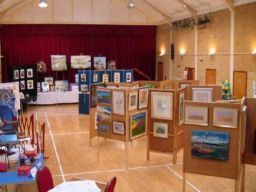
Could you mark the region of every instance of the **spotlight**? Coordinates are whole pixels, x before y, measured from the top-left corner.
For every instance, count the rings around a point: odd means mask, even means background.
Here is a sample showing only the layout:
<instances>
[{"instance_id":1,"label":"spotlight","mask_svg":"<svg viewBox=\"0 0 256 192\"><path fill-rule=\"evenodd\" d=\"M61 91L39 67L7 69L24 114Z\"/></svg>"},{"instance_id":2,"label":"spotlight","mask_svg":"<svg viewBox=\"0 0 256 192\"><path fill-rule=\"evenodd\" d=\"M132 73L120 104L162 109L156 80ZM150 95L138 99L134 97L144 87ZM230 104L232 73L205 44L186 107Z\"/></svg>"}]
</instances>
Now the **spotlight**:
<instances>
[{"instance_id":1,"label":"spotlight","mask_svg":"<svg viewBox=\"0 0 256 192\"><path fill-rule=\"evenodd\" d=\"M133 0L130 0L128 4L128 7L131 8L135 8L135 2L134 4Z\"/></svg>"},{"instance_id":2,"label":"spotlight","mask_svg":"<svg viewBox=\"0 0 256 192\"><path fill-rule=\"evenodd\" d=\"M46 0L39 0L39 2L38 6L41 8L46 8L48 6L48 2L47 4Z\"/></svg>"}]
</instances>

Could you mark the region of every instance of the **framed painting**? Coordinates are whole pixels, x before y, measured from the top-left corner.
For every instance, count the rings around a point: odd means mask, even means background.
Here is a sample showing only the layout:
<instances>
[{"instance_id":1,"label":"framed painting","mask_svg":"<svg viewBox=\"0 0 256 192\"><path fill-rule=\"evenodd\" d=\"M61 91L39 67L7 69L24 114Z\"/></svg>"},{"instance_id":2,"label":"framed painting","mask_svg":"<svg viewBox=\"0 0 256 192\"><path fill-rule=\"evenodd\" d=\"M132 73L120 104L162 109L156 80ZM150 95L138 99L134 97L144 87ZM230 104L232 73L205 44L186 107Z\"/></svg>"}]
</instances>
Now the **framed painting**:
<instances>
[{"instance_id":1,"label":"framed painting","mask_svg":"<svg viewBox=\"0 0 256 192\"><path fill-rule=\"evenodd\" d=\"M213 126L223 127L232 128L237 128L238 120L238 109L232 108L218 107L214 107L213 110Z\"/></svg>"},{"instance_id":2,"label":"framed painting","mask_svg":"<svg viewBox=\"0 0 256 192\"><path fill-rule=\"evenodd\" d=\"M63 71L67 70L67 68L66 55L51 55L51 63L52 71Z\"/></svg>"},{"instance_id":3,"label":"framed painting","mask_svg":"<svg viewBox=\"0 0 256 192\"><path fill-rule=\"evenodd\" d=\"M106 68L106 57L94 57L94 69L97 70L105 70Z\"/></svg>"},{"instance_id":4,"label":"framed painting","mask_svg":"<svg viewBox=\"0 0 256 192\"><path fill-rule=\"evenodd\" d=\"M102 82L104 83L108 83L109 81L109 74L106 73L102 75Z\"/></svg>"},{"instance_id":5,"label":"framed painting","mask_svg":"<svg viewBox=\"0 0 256 192\"><path fill-rule=\"evenodd\" d=\"M23 80L21 81L20 82L20 90L25 90L26 88L25 89L26 84L25 86L25 81Z\"/></svg>"},{"instance_id":6,"label":"framed painting","mask_svg":"<svg viewBox=\"0 0 256 192\"><path fill-rule=\"evenodd\" d=\"M81 84L80 87L80 91L83 92L88 92L89 90L88 89L88 85L84 84Z\"/></svg>"},{"instance_id":7,"label":"framed painting","mask_svg":"<svg viewBox=\"0 0 256 192\"><path fill-rule=\"evenodd\" d=\"M173 118L173 93L171 92L151 92L151 118L161 119L172 120Z\"/></svg>"},{"instance_id":8,"label":"framed painting","mask_svg":"<svg viewBox=\"0 0 256 192\"><path fill-rule=\"evenodd\" d=\"M201 125L206 126L208 125L208 107L204 106L200 106L186 105L185 108L185 124Z\"/></svg>"},{"instance_id":9,"label":"framed painting","mask_svg":"<svg viewBox=\"0 0 256 192\"><path fill-rule=\"evenodd\" d=\"M126 82L132 82L132 73L131 72L127 72L126 75Z\"/></svg>"},{"instance_id":10,"label":"framed painting","mask_svg":"<svg viewBox=\"0 0 256 192\"><path fill-rule=\"evenodd\" d=\"M98 122L105 121L111 121L111 112L112 110L110 106L97 106L97 120Z\"/></svg>"},{"instance_id":11,"label":"framed painting","mask_svg":"<svg viewBox=\"0 0 256 192\"><path fill-rule=\"evenodd\" d=\"M98 135L101 136L106 137L110 136L111 126L111 124L109 123L98 123L97 127L98 127L97 131L98 129Z\"/></svg>"},{"instance_id":12,"label":"framed painting","mask_svg":"<svg viewBox=\"0 0 256 192\"><path fill-rule=\"evenodd\" d=\"M82 82L84 82L85 84L86 80L86 74L85 73L81 73L80 76L81 83Z\"/></svg>"},{"instance_id":13,"label":"framed painting","mask_svg":"<svg viewBox=\"0 0 256 192\"><path fill-rule=\"evenodd\" d=\"M113 100L112 98L113 108L113 114L120 115L125 115L125 92L121 91L113 91L112 96Z\"/></svg>"},{"instance_id":14,"label":"framed painting","mask_svg":"<svg viewBox=\"0 0 256 192\"><path fill-rule=\"evenodd\" d=\"M213 88L192 88L192 101L203 102L212 102L213 100Z\"/></svg>"},{"instance_id":15,"label":"framed painting","mask_svg":"<svg viewBox=\"0 0 256 192\"><path fill-rule=\"evenodd\" d=\"M120 83L120 72L114 72L114 83Z\"/></svg>"},{"instance_id":16,"label":"framed painting","mask_svg":"<svg viewBox=\"0 0 256 192\"><path fill-rule=\"evenodd\" d=\"M142 136L146 134L147 126L147 113L146 111L142 111L137 113L131 114L130 119L130 139L133 139Z\"/></svg>"},{"instance_id":17,"label":"framed painting","mask_svg":"<svg viewBox=\"0 0 256 192\"><path fill-rule=\"evenodd\" d=\"M50 91L49 84L48 82L43 82L41 83L42 91L43 92L49 92Z\"/></svg>"},{"instance_id":18,"label":"framed painting","mask_svg":"<svg viewBox=\"0 0 256 192\"><path fill-rule=\"evenodd\" d=\"M93 75L93 83L99 82L98 81L98 75L99 74L95 73Z\"/></svg>"},{"instance_id":19,"label":"framed painting","mask_svg":"<svg viewBox=\"0 0 256 192\"><path fill-rule=\"evenodd\" d=\"M75 55L71 56L71 68L78 69L92 68L91 67L91 56L89 55Z\"/></svg>"},{"instance_id":20,"label":"framed painting","mask_svg":"<svg viewBox=\"0 0 256 192\"><path fill-rule=\"evenodd\" d=\"M48 82L49 85L54 85L54 81L53 77L44 77L44 81L47 82Z\"/></svg>"},{"instance_id":21,"label":"framed painting","mask_svg":"<svg viewBox=\"0 0 256 192\"><path fill-rule=\"evenodd\" d=\"M181 92L180 94L179 92L179 125L182 125L184 123L185 115L185 103L184 105L185 97L185 93Z\"/></svg>"},{"instance_id":22,"label":"framed painting","mask_svg":"<svg viewBox=\"0 0 256 192\"><path fill-rule=\"evenodd\" d=\"M123 135L125 135L125 123L123 122L113 121L112 130L114 134Z\"/></svg>"},{"instance_id":23,"label":"framed painting","mask_svg":"<svg viewBox=\"0 0 256 192\"><path fill-rule=\"evenodd\" d=\"M13 71L14 75L13 73L14 80L18 80L20 78L19 74L19 70L15 70Z\"/></svg>"},{"instance_id":24,"label":"framed painting","mask_svg":"<svg viewBox=\"0 0 256 192\"><path fill-rule=\"evenodd\" d=\"M20 74L20 79L25 79L25 69L20 69L20 73L17 69L18 72L17 75L18 75L17 77L18 79Z\"/></svg>"},{"instance_id":25,"label":"framed painting","mask_svg":"<svg viewBox=\"0 0 256 192\"><path fill-rule=\"evenodd\" d=\"M149 90L146 88L141 88L143 89L139 89L139 109L146 108L148 105L148 98Z\"/></svg>"},{"instance_id":26,"label":"framed painting","mask_svg":"<svg viewBox=\"0 0 256 192\"><path fill-rule=\"evenodd\" d=\"M111 103L111 91L109 90L97 90L98 105L99 104L105 104L110 105Z\"/></svg>"},{"instance_id":27,"label":"framed painting","mask_svg":"<svg viewBox=\"0 0 256 192\"><path fill-rule=\"evenodd\" d=\"M34 81L32 80L27 80L27 89L30 90L34 89Z\"/></svg>"},{"instance_id":28,"label":"framed painting","mask_svg":"<svg viewBox=\"0 0 256 192\"><path fill-rule=\"evenodd\" d=\"M137 109L138 99L138 92L136 91L131 92L129 93L128 108L129 111Z\"/></svg>"},{"instance_id":29,"label":"framed painting","mask_svg":"<svg viewBox=\"0 0 256 192\"><path fill-rule=\"evenodd\" d=\"M156 137L164 138L168 138L168 123L166 123L154 122L153 125L153 136Z\"/></svg>"},{"instance_id":30,"label":"framed painting","mask_svg":"<svg viewBox=\"0 0 256 192\"><path fill-rule=\"evenodd\" d=\"M27 72L26 76L28 77L26 78L33 78L33 69L32 68L28 68L26 72Z\"/></svg>"}]
</instances>

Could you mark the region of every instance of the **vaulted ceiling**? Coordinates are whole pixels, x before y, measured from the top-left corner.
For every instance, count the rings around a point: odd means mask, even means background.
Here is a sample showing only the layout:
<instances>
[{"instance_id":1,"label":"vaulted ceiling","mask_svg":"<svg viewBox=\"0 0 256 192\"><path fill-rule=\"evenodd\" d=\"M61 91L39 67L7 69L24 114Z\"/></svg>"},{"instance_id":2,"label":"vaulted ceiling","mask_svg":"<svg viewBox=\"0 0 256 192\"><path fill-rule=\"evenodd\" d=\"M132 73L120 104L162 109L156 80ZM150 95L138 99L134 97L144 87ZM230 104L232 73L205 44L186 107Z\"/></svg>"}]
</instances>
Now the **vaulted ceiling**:
<instances>
[{"instance_id":1,"label":"vaulted ceiling","mask_svg":"<svg viewBox=\"0 0 256 192\"><path fill-rule=\"evenodd\" d=\"M128 8L128 4L129 0L47 0L49 6L43 9L38 7L39 0L0 0L0 23L62 23L93 24L140 24L144 25L151 24L159 24L186 18L197 15L231 7L234 5L238 5L250 2L256 1L256 0L179 0L132 0L136 5L134 9Z\"/></svg>"}]
</instances>

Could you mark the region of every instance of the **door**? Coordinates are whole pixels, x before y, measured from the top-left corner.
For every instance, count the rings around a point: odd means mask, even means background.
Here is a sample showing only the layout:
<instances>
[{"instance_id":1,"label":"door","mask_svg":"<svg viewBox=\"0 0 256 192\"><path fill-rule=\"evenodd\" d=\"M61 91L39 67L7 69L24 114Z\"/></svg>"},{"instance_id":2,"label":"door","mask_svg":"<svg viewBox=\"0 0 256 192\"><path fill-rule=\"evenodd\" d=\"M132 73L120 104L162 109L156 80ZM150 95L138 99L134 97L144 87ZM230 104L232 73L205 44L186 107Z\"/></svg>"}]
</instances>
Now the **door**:
<instances>
[{"instance_id":1,"label":"door","mask_svg":"<svg viewBox=\"0 0 256 192\"><path fill-rule=\"evenodd\" d=\"M195 74L195 69L191 67L187 67L186 66L185 71L187 71L187 80L194 80Z\"/></svg>"},{"instance_id":2,"label":"door","mask_svg":"<svg viewBox=\"0 0 256 192\"><path fill-rule=\"evenodd\" d=\"M216 84L216 69L206 69L206 85L212 84Z\"/></svg>"},{"instance_id":3,"label":"door","mask_svg":"<svg viewBox=\"0 0 256 192\"><path fill-rule=\"evenodd\" d=\"M234 71L233 80L233 98L236 99L240 99L245 96L246 96L247 88L247 72L243 71Z\"/></svg>"},{"instance_id":4,"label":"door","mask_svg":"<svg viewBox=\"0 0 256 192\"><path fill-rule=\"evenodd\" d=\"M158 81L162 81L163 79L163 62L158 62L158 71L157 75Z\"/></svg>"}]
</instances>

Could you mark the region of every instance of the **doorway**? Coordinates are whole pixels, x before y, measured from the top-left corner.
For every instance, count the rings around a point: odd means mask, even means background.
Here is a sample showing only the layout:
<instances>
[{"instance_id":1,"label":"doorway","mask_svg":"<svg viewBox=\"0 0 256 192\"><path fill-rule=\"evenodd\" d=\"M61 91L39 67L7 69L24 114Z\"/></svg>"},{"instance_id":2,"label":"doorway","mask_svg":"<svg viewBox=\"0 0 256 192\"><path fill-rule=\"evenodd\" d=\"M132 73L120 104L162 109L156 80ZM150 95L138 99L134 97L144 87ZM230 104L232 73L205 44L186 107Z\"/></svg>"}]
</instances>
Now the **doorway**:
<instances>
[{"instance_id":1,"label":"doorway","mask_svg":"<svg viewBox=\"0 0 256 192\"><path fill-rule=\"evenodd\" d=\"M248 95L246 94L247 92L247 72L245 71L234 71L233 76L233 98L236 99L242 99L244 96Z\"/></svg>"},{"instance_id":2,"label":"doorway","mask_svg":"<svg viewBox=\"0 0 256 192\"><path fill-rule=\"evenodd\" d=\"M206 69L206 85L215 84L216 84L216 69Z\"/></svg>"},{"instance_id":3,"label":"doorway","mask_svg":"<svg viewBox=\"0 0 256 192\"><path fill-rule=\"evenodd\" d=\"M158 68L157 77L158 81L162 81L163 79L163 62L158 62L158 65L157 68L158 66L157 70Z\"/></svg>"},{"instance_id":4,"label":"doorway","mask_svg":"<svg viewBox=\"0 0 256 192\"><path fill-rule=\"evenodd\" d=\"M195 74L195 69L191 67L187 67L186 66L185 71L187 71L187 80L194 80Z\"/></svg>"}]
</instances>

